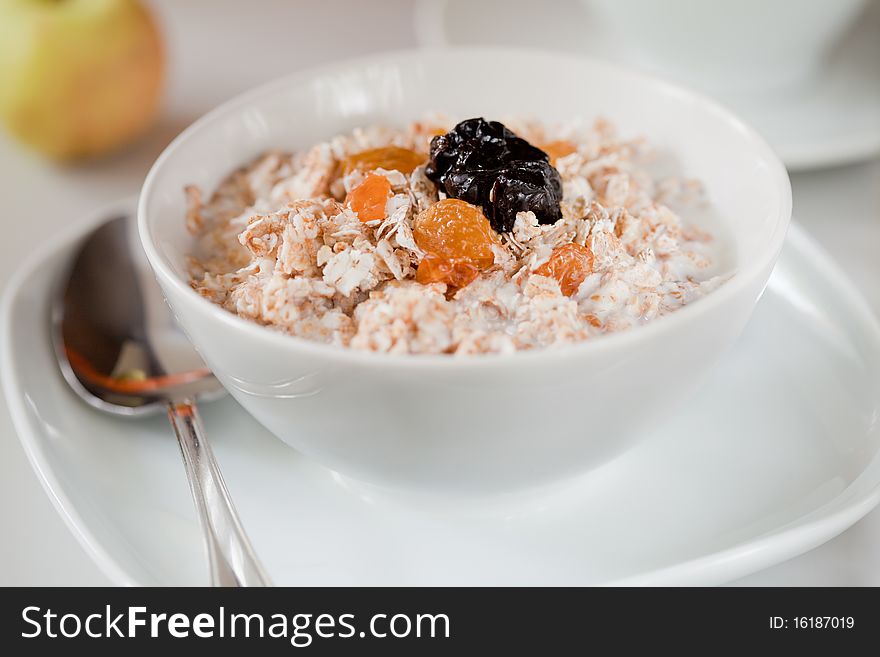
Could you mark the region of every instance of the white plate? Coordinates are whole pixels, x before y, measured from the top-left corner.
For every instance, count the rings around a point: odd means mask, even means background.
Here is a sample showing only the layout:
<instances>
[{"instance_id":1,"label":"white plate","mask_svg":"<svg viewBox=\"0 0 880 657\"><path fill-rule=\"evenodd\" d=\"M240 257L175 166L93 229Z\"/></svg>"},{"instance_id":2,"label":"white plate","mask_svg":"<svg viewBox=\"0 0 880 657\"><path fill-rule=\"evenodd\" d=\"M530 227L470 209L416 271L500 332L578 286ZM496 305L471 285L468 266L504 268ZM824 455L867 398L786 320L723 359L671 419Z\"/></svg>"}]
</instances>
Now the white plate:
<instances>
[{"instance_id":1,"label":"white plate","mask_svg":"<svg viewBox=\"0 0 880 657\"><path fill-rule=\"evenodd\" d=\"M719 98L762 133L790 170L811 169L867 159L880 151L880 2L874 2L851 32L844 38L816 77L803 87L775 94L724 96ZM414 14L417 39L422 46L455 45L497 45L534 47L578 53L639 67L609 32L605 31L581 0L555 0L549 3L526 0L419 0Z\"/></svg>"},{"instance_id":2,"label":"white plate","mask_svg":"<svg viewBox=\"0 0 880 657\"><path fill-rule=\"evenodd\" d=\"M575 482L542 494L499 500L428 500L377 492L346 481L306 459L271 436L229 399L205 407L205 421L230 489L256 547L277 584L327 584L587 584L617 582L645 584L710 584L731 580L809 550L841 532L869 511L880 499L880 328L864 303L823 252L795 226L767 290L745 335L689 405L690 411L657 430L651 439L612 463ZM131 422L102 415L75 399L56 369L49 344L47 309L49 290L87 224L43 248L13 279L4 298L1 329L3 387L25 450L59 512L108 576L118 584L198 584L207 582L199 532L175 443L163 417Z\"/></svg>"}]
</instances>

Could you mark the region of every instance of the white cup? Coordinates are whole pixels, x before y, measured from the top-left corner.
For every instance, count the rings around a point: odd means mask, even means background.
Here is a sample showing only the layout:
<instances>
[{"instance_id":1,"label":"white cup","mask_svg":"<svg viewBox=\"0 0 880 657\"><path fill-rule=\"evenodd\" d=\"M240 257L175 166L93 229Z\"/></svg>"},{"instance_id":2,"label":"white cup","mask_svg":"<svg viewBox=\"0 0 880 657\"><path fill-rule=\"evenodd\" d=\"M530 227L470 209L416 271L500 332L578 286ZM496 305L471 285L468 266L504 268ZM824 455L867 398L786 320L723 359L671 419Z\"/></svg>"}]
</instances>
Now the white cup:
<instances>
[{"instance_id":1,"label":"white cup","mask_svg":"<svg viewBox=\"0 0 880 657\"><path fill-rule=\"evenodd\" d=\"M731 92L756 92L794 87L807 81L820 67L824 57L865 5L865 0L584 0L608 29L614 30L634 61L643 67L704 89Z\"/></svg>"}]
</instances>

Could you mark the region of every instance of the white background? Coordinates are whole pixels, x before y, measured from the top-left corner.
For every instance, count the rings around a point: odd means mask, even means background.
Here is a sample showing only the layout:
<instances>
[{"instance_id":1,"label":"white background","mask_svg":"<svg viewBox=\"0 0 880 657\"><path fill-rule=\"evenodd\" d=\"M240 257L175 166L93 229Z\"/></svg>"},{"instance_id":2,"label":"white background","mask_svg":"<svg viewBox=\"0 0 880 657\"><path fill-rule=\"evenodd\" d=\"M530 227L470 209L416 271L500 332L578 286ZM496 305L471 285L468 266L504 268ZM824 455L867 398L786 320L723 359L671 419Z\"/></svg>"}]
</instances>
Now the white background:
<instances>
[{"instance_id":1,"label":"white background","mask_svg":"<svg viewBox=\"0 0 880 657\"><path fill-rule=\"evenodd\" d=\"M368 52L415 46L410 1L276 0L152 0L165 32L169 62L164 112L154 128L142 140L123 153L104 160L68 167L50 164L0 136L0 187L2 194L0 253L0 288L36 245L56 230L87 215L94 207L137 191L148 167L169 140L192 120L231 95L292 70ZM0 400L0 585L100 585L109 583L76 542L55 511L28 464L10 422L5 403ZM878 312L880 307L880 158L870 162L792 176L795 218L823 243ZM809 553L740 581L757 585L880 585L880 508L838 538Z\"/></svg>"}]
</instances>

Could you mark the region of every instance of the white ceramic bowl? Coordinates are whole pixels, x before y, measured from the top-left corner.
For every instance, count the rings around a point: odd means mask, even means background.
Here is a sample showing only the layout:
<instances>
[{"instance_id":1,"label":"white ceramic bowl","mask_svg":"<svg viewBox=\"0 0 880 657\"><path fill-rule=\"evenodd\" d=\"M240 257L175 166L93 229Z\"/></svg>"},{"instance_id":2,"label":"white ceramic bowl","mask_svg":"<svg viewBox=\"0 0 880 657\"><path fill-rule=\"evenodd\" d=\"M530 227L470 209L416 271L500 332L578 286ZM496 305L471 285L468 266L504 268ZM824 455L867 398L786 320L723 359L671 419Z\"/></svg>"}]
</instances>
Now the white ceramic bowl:
<instances>
[{"instance_id":1,"label":"white ceramic bowl","mask_svg":"<svg viewBox=\"0 0 880 657\"><path fill-rule=\"evenodd\" d=\"M209 365L241 405L282 440L339 473L380 485L459 492L504 490L542 484L585 472L651 435L651 427L685 400L720 354L738 337L762 292L783 243L791 208L790 184L782 164L755 133L717 104L670 84L606 64L570 57L529 51L470 49L395 53L338 64L284 78L229 101L188 128L162 154L147 177L139 202L139 228L145 250L174 313ZM355 126L377 122L401 123L437 109L456 117L530 114L549 121L603 115L615 121L623 133L646 136L659 148L673 154L684 175L699 177L725 222L737 271L733 278L704 299L644 327L559 349L494 356L459 357L382 355L335 348L290 337L239 318L200 297L188 285L184 259L193 244L184 227L184 184L194 183L209 191L231 170L268 148L300 149Z\"/></svg>"}]
</instances>

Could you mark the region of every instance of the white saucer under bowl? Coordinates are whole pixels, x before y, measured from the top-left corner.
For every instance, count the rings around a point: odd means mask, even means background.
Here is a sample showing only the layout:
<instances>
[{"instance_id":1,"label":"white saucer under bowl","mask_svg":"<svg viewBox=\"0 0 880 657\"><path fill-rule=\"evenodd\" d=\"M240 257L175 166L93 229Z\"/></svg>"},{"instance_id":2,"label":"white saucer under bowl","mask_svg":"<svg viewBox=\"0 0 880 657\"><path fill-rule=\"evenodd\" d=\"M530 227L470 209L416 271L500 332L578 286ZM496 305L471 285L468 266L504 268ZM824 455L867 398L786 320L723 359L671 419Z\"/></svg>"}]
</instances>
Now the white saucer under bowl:
<instances>
[{"instance_id":1,"label":"white saucer under bowl","mask_svg":"<svg viewBox=\"0 0 880 657\"><path fill-rule=\"evenodd\" d=\"M679 417L655 430L650 440L586 477L542 494L490 500L437 500L382 493L345 480L306 459L267 433L229 398L204 407L205 424L244 523L275 582L283 585L576 584L709 584L725 582L802 553L837 535L867 513L880 500L880 327L856 292L826 255L798 228L793 226L778 266L745 334ZM48 294L76 241L90 225L86 223L42 249L11 281L3 302L0 335L3 388L22 443L47 492L79 540L113 581L122 584L169 585L207 583L200 534L176 445L164 418L132 422L105 416L81 403L67 388L54 363L48 335ZM127 209L129 202L99 215Z\"/></svg>"},{"instance_id":2,"label":"white saucer under bowl","mask_svg":"<svg viewBox=\"0 0 880 657\"><path fill-rule=\"evenodd\" d=\"M723 95L709 91L761 132L790 170L814 169L867 159L880 153L880 2L873 2L854 28L842 39L823 67L810 81L797 88L758 95ZM556 0L541 3L528 0L418 0L414 14L416 38L422 46L461 45L498 45L533 47L581 54L645 69L645 65L632 57L581 0ZM660 73L647 67L648 72Z\"/></svg>"}]
</instances>

